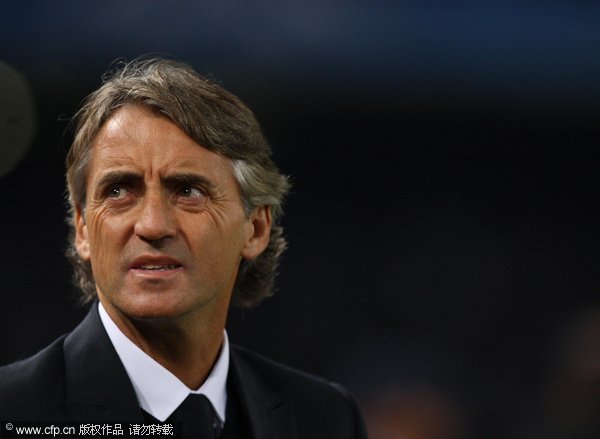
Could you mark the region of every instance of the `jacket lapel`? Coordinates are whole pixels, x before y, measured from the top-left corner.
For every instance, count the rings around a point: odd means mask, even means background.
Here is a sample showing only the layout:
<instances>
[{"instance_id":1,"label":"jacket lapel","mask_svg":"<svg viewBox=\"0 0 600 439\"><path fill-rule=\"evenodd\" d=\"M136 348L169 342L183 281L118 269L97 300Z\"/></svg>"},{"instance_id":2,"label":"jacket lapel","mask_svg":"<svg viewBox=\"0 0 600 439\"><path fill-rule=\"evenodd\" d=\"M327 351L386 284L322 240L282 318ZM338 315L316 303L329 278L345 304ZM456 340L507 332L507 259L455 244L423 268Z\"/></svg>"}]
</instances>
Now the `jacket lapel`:
<instances>
[{"instance_id":1,"label":"jacket lapel","mask_svg":"<svg viewBox=\"0 0 600 439\"><path fill-rule=\"evenodd\" d=\"M100 319L96 303L92 307L83 321L65 340L64 348L67 390L67 411L70 417L87 421L120 421L143 422L143 417L137 401L133 387L120 360L105 331Z\"/></svg>"},{"instance_id":2,"label":"jacket lapel","mask_svg":"<svg viewBox=\"0 0 600 439\"><path fill-rule=\"evenodd\" d=\"M251 437L255 439L297 439L297 431L293 409L293 403L289 401L258 374L253 366L241 355L237 351L237 347L232 347L230 358L230 368L242 406L251 428Z\"/></svg>"},{"instance_id":3,"label":"jacket lapel","mask_svg":"<svg viewBox=\"0 0 600 439\"><path fill-rule=\"evenodd\" d=\"M101 322L95 303L83 321L65 340L64 347L67 396L66 407L69 418L90 422L102 421L111 422L135 422L142 423L144 419L129 378ZM252 439L297 439L297 431L292 403L260 375L252 364L232 346L230 360L230 369L241 404L250 425Z\"/></svg>"}]
</instances>

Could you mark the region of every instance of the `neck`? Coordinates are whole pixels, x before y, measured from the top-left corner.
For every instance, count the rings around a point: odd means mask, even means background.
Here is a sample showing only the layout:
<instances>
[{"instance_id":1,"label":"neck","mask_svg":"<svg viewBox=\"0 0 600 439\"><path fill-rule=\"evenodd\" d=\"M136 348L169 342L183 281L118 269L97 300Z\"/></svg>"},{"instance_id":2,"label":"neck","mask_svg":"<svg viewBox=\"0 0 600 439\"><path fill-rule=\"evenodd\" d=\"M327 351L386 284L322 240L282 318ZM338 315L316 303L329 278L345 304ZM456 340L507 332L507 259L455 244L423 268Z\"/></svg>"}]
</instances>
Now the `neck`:
<instances>
[{"instance_id":1,"label":"neck","mask_svg":"<svg viewBox=\"0 0 600 439\"><path fill-rule=\"evenodd\" d=\"M198 389L209 375L218 357L223 341L225 318L215 318L214 312L205 318L191 316L187 318L173 319L135 319L131 318L106 302L102 301L104 307L107 313L123 334L148 355L172 373L190 389Z\"/></svg>"}]
</instances>

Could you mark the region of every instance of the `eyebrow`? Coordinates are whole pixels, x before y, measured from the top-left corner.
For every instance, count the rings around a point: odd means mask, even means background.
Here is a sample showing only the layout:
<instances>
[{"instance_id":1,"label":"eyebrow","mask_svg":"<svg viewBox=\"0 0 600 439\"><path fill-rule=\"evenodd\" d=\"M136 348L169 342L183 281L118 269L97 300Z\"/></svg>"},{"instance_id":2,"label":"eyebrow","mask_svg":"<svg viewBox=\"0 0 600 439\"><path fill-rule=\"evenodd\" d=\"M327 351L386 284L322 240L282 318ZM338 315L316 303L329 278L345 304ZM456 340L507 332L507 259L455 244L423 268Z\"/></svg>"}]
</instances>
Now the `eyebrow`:
<instances>
[{"instance_id":1,"label":"eyebrow","mask_svg":"<svg viewBox=\"0 0 600 439\"><path fill-rule=\"evenodd\" d=\"M209 190L214 188L216 185L210 180L206 177L202 175L194 173L176 173L174 174L165 176L160 178L162 183L168 185L185 185L200 186L204 187Z\"/></svg>"},{"instance_id":2,"label":"eyebrow","mask_svg":"<svg viewBox=\"0 0 600 439\"><path fill-rule=\"evenodd\" d=\"M112 184L123 183L130 183L143 178L144 177L140 174L128 171L106 171L100 178L98 182L97 187L102 188Z\"/></svg>"},{"instance_id":3,"label":"eyebrow","mask_svg":"<svg viewBox=\"0 0 600 439\"><path fill-rule=\"evenodd\" d=\"M168 185L197 185L212 189L216 186L210 179L202 175L188 172L189 173L176 173L162 177L161 178L161 183ZM129 171L108 171L100 177L98 184L99 189L112 184L125 183L130 183L142 180L144 175Z\"/></svg>"}]
</instances>

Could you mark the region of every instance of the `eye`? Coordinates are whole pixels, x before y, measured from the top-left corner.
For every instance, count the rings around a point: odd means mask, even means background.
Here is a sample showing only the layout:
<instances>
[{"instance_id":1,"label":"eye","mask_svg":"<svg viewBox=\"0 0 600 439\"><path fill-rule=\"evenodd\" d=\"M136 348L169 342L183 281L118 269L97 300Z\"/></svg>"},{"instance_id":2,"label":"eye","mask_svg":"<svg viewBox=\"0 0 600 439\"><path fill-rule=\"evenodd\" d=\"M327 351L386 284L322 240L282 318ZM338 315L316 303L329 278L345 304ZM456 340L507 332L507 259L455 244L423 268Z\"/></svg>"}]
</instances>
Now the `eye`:
<instances>
[{"instance_id":1,"label":"eye","mask_svg":"<svg viewBox=\"0 0 600 439\"><path fill-rule=\"evenodd\" d=\"M108 188L107 192L107 196L108 198L117 199L121 199L127 196L128 192L129 191L125 188L121 186L112 186Z\"/></svg>"},{"instance_id":2,"label":"eye","mask_svg":"<svg viewBox=\"0 0 600 439\"><path fill-rule=\"evenodd\" d=\"M178 196L185 198L203 198L205 195L203 191L198 188L191 186L184 186L179 189Z\"/></svg>"},{"instance_id":3,"label":"eye","mask_svg":"<svg viewBox=\"0 0 600 439\"><path fill-rule=\"evenodd\" d=\"M186 206L190 208L197 208L205 205L208 200L208 195L204 189L193 185L184 184L177 188L174 194L175 200L182 206Z\"/></svg>"}]
</instances>

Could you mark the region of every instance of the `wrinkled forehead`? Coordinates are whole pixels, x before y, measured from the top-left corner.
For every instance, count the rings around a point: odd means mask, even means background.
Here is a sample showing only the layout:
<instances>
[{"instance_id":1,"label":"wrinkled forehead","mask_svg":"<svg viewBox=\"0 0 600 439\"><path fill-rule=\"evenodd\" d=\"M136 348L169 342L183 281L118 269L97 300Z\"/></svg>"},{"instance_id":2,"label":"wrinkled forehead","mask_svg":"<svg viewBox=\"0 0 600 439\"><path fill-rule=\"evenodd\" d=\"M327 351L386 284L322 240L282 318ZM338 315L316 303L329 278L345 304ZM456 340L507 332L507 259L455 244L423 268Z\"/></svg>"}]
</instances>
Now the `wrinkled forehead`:
<instances>
[{"instance_id":1,"label":"wrinkled forehead","mask_svg":"<svg viewBox=\"0 0 600 439\"><path fill-rule=\"evenodd\" d=\"M231 160L199 144L168 118L140 106L124 106L114 113L105 123L92 143L90 168L88 175L88 185L96 180L99 174L122 170L149 177L171 175L175 173L196 174L212 182L217 186L229 185L235 182L234 170Z\"/></svg>"}]
</instances>

